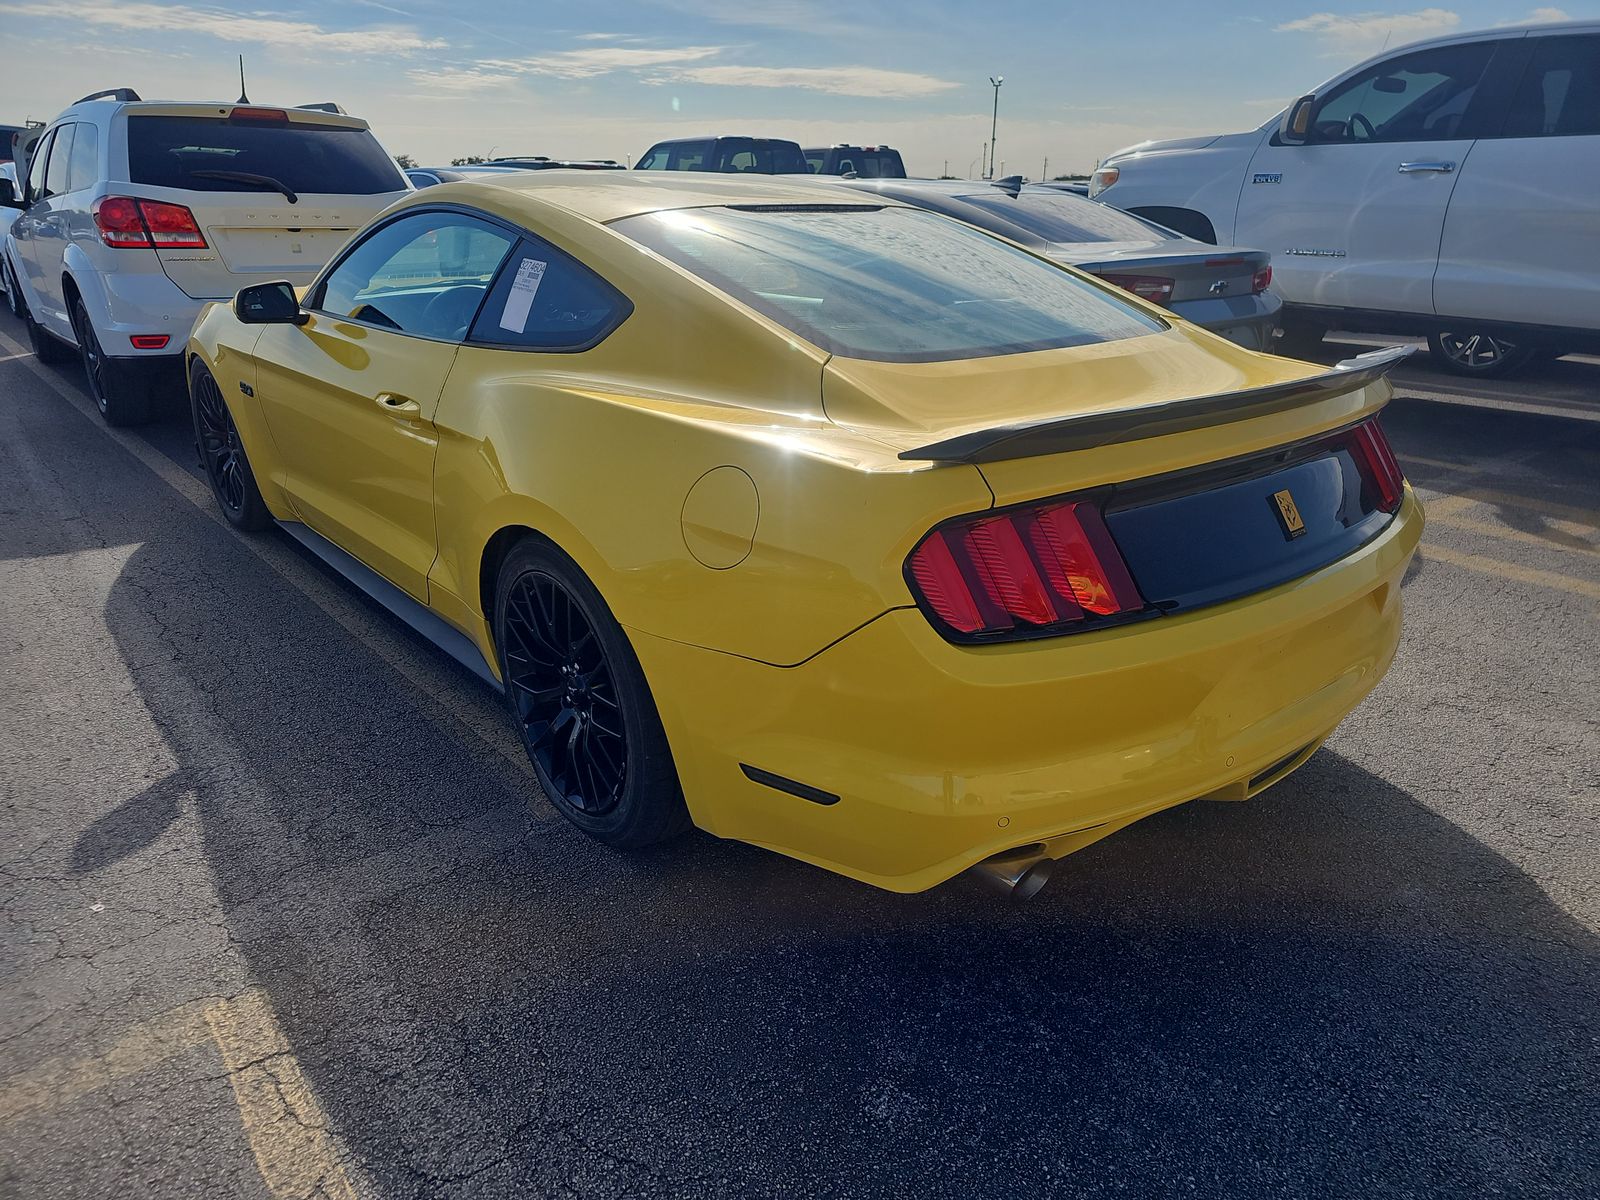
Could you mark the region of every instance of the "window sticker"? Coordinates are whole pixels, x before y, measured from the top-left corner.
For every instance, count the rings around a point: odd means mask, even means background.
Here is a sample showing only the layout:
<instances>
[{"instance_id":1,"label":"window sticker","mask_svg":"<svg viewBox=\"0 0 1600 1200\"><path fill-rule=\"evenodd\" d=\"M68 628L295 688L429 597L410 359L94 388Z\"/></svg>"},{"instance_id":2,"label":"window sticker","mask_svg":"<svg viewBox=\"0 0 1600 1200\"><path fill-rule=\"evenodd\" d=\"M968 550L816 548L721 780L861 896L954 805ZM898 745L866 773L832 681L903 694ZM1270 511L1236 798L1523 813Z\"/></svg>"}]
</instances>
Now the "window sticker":
<instances>
[{"instance_id":1,"label":"window sticker","mask_svg":"<svg viewBox=\"0 0 1600 1200\"><path fill-rule=\"evenodd\" d=\"M542 282L547 266L545 262L528 259L520 264L507 296L502 314L499 320L499 327L519 334L525 332L533 301Z\"/></svg>"}]
</instances>

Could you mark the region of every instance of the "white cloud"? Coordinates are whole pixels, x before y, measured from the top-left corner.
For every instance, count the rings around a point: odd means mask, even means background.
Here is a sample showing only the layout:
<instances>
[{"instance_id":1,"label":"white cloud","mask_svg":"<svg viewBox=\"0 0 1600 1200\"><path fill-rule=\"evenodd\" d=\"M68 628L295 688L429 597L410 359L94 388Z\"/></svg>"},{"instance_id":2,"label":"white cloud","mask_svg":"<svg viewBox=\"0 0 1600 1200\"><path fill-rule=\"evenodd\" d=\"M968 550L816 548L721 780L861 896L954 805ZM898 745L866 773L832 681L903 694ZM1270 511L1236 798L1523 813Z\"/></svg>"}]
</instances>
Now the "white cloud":
<instances>
[{"instance_id":1,"label":"white cloud","mask_svg":"<svg viewBox=\"0 0 1600 1200\"><path fill-rule=\"evenodd\" d=\"M1539 7L1531 11L1524 23L1534 23L1563 22L1571 19L1570 15L1564 10L1556 7Z\"/></svg>"},{"instance_id":2,"label":"white cloud","mask_svg":"<svg viewBox=\"0 0 1600 1200\"><path fill-rule=\"evenodd\" d=\"M410 70L407 76L420 91L455 97L466 97L501 88L515 81L515 74L475 67L442 67Z\"/></svg>"},{"instance_id":3,"label":"white cloud","mask_svg":"<svg viewBox=\"0 0 1600 1200\"><path fill-rule=\"evenodd\" d=\"M409 28L391 27L336 32L308 22L285 20L267 13L239 14L191 6L144 3L110 3L102 0L66 5L55 3L0 3L0 14L29 18L57 18L98 27L139 32L210 36L227 42L308 52L403 55L444 46L442 41L424 38Z\"/></svg>"},{"instance_id":4,"label":"white cloud","mask_svg":"<svg viewBox=\"0 0 1600 1200\"><path fill-rule=\"evenodd\" d=\"M646 76L646 83L685 83L718 86L796 89L859 97L900 99L934 95L961 85L929 75L867 67L766 67L729 64L675 68Z\"/></svg>"},{"instance_id":5,"label":"white cloud","mask_svg":"<svg viewBox=\"0 0 1600 1200\"><path fill-rule=\"evenodd\" d=\"M1420 39L1449 33L1459 26L1461 19L1458 13L1440 8L1428 8L1414 12L1389 14L1373 12L1354 14L1316 13L1276 26L1276 32L1305 33L1314 35L1325 43L1329 55L1345 57L1374 53L1388 46L1397 46Z\"/></svg>"},{"instance_id":6,"label":"white cloud","mask_svg":"<svg viewBox=\"0 0 1600 1200\"><path fill-rule=\"evenodd\" d=\"M491 61L479 65L492 70L506 70L572 79L592 77L618 71L632 71L673 66L700 61L721 54L726 47L714 46L690 46L671 48L653 48L599 46L591 48L553 52L534 57L512 61Z\"/></svg>"}]
</instances>

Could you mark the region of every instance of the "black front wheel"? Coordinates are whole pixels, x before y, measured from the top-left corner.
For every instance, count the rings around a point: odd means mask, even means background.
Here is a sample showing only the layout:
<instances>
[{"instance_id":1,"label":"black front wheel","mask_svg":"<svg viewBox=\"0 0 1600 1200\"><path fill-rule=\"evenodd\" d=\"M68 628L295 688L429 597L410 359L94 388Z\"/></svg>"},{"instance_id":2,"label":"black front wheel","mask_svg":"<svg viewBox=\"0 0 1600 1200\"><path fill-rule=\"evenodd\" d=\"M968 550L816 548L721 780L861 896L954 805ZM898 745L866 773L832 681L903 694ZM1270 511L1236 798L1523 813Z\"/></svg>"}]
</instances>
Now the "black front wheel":
<instances>
[{"instance_id":1,"label":"black front wheel","mask_svg":"<svg viewBox=\"0 0 1600 1200\"><path fill-rule=\"evenodd\" d=\"M588 578L570 559L548 543L531 536L511 550L499 573L493 626L509 706L544 793L563 816L592 837L618 847L642 847L682 833L690 824L669 746L643 672L623 631Z\"/></svg>"},{"instance_id":2,"label":"black front wheel","mask_svg":"<svg viewBox=\"0 0 1600 1200\"><path fill-rule=\"evenodd\" d=\"M261 495L232 415L217 383L206 367L197 360L191 366L189 376L192 415L197 449L211 489L225 517L237 528L248 531L258 531L269 526L273 519Z\"/></svg>"},{"instance_id":3,"label":"black front wheel","mask_svg":"<svg viewBox=\"0 0 1600 1200\"><path fill-rule=\"evenodd\" d=\"M1434 362L1444 370L1467 377L1496 378L1512 374L1534 360L1538 352L1537 348L1519 344L1488 332L1469 328L1462 331L1448 331L1430 334L1428 340Z\"/></svg>"}]
</instances>

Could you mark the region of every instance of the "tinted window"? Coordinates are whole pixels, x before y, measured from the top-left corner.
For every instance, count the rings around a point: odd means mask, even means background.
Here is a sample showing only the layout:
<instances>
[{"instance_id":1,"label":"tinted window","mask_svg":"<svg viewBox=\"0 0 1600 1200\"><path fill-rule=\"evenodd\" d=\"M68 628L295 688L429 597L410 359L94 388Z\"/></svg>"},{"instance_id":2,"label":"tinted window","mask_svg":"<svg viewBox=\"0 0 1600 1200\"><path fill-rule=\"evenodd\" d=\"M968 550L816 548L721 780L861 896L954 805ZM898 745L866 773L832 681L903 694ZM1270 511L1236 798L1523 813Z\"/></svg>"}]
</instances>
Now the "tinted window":
<instances>
[{"instance_id":1,"label":"tinted window","mask_svg":"<svg viewBox=\"0 0 1600 1200\"><path fill-rule=\"evenodd\" d=\"M1169 235L1118 209L1066 194L1049 194L1025 191L1015 198L997 190L992 195L964 196L959 201L1049 242L1151 242L1171 239Z\"/></svg>"},{"instance_id":2,"label":"tinted window","mask_svg":"<svg viewBox=\"0 0 1600 1200\"><path fill-rule=\"evenodd\" d=\"M1312 122L1310 141L1324 143L1376 141L1381 142L1447 140L1456 136L1496 43L1480 42L1430 49L1392 59L1363 72L1335 88L1320 105Z\"/></svg>"},{"instance_id":3,"label":"tinted window","mask_svg":"<svg viewBox=\"0 0 1600 1200\"><path fill-rule=\"evenodd\" d=\"M827 156L825 151L807 151L805 156L810 173L824 173L826 166L826 160Z\"/></svg>"},{"instance_id":4,"label":"tinted window","mask_svg":"<svg viewBox=\"0 0 1600 1200\"><path fill-rule=\"evenodd\" d=\"M571 257L536 239L525 240L510 258L484 304L470 335L474 342L549 350L568 350L591 347L631 311L631 305L609 285Z\"/></svg>"},{"instance_id":5,"label":"tinted window","mask_svg":"<svg viewBox=\"0 0 1600 1200\"><path fill-rule=\"evenodd\" d=\"M212 172L242 173L267 177L298 193L367 195L406 190L398 169L368 130L294 123L284 124L250 123L208 118L134 115L128 120L128 147L131 182L201 191L263 191L271 188L256 182L207 176Z\"/></svg>"},{"instance_id":6,"label":"tinted window","mask_svg":"<svg viewBox=\"0 0 1600 1200\"><path fill-rule=\"evenodd\" d=\"M1502 136L1513 137L1600 135L1600 36L1547 37L1530 40L1536 47L1510 108Z\"/></svg>"},{"instance_id":7,"label":"tinted window","mask_svg":"<svg viewBox=\"0 0 1600 1200\"><path fill-rule=\"evenodd\" d=\"M321 288L313 306L333 314L415 335L451 340L464 338L496 271L516 238L498 227L459 214L425 212L400 218L375 230L335 267Z\"/></svg>"},{"instance_id":8,"label":"tinted window","mask_svg":"<svg viewBox=\"0 0 1600 1200\"><path fill-rule=\"evenodd\" d=\"M45 194L52 196L61 194L69 191L69 172L71 145L77 124L60 126L56 132L45 179Z\"/></svg>"},{"instance_id":9,"label":"tinted window","mask_svg":"<svg viewBox=\"0 0 1600 1200\"><path fill-rule=\"evenodd\" d=\"M859 178L904 178L906 174L898 151L870 151L853 152L854 170Z\"/></svg>"},{"instance_id":10,"label":"tinted window","mask_svg":"<svg viewBox=\"0 0 1600 1200\"><path fill-rule=\"evenodd\" d=\"M950 219L910 209L739 211L724 208L668 211L627 218L612 226L827 351L851 357L906 362L969 358L1130 338L1162 329L1163 324L1064 270Z\"/></svg>"},{"instance_id":11,"label":"tinted window","mask_svg":"<svg viewBox=\"0 0 1600 1200\"><path fill-rule=\"evenodd\" d=\"M97 126L86 122L76 124L70 155L69 190L76 191L93 186L99 179L99 143Z\"/></svg>"},{"instance_id":12,"label":"tinted window","mask_svg":"<svg viewBox=\"0 0 1600 1200\"><path fill-rule=\"evenodd\" d=\"M37 142L31 153L28 172L28 200L38 200L44 193L45 172L51 145L56 138L53 131Z\"/></svg>"}]
</instances>

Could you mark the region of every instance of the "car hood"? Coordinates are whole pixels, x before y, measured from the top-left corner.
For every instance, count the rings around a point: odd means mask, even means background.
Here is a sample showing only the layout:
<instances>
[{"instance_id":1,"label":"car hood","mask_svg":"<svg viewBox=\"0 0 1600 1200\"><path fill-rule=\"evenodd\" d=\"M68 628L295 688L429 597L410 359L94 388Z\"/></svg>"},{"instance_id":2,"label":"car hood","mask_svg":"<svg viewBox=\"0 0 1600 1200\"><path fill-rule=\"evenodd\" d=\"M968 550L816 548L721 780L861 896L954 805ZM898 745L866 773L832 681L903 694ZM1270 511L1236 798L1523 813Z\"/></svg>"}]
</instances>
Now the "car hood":
<instances>
[{"instance_id":1,"label":"car hood","mask_svg":"<svg viewBox=\"0 0 1600 1200\"><path fill-rule=\"evenodd\" d=\"M1234 133L1145 141L1119 150L1103 158L1100 165L1109 165L1127 157L1214 148L1222 148L1235 144L1253 143L1261 137L1262 128Z\"/></svg>"}]
</instances>

